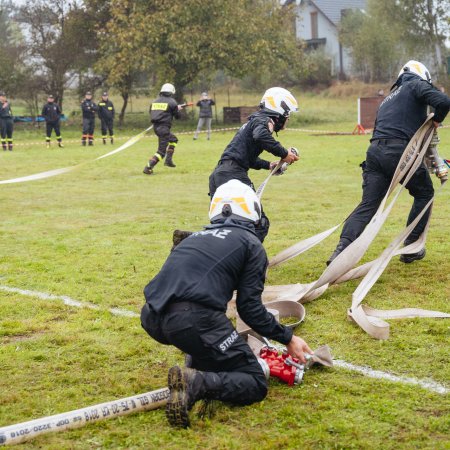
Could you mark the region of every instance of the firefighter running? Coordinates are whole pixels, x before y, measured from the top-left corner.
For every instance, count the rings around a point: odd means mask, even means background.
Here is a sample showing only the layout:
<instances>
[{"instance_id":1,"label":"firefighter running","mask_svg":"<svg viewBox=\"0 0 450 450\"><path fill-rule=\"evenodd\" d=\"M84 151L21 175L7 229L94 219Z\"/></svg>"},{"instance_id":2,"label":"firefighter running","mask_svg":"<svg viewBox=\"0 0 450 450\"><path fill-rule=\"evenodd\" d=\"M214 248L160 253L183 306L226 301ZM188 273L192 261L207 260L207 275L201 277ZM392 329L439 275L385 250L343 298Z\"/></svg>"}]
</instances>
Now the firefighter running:
<instances>
[{"instance_id":1,"label":"firefighter running","mask_svg":"<svg viewBox=\"0 0 450 450\"><path fill-rule=\"evenodd\" d=\"M158 137L158 149L154 156L149 160L148 165L144 168L143 173L148 175L152 175L154 171L154 167L165 158L164 166L173 168L177 166L173 163L173 156L178 140L176 136L171 131L173 118L179 118L179 112L182 108L173 98L175 91L175 87L169 83L165 83L162 87L159 97L153 101L150 107L151 122L153 123L155 133Z\"/></svg>"},{"instance_id":2,"label":"firefighter running","mask_svg":"<svg viewBox=\"0 0 450 450\"><path fill-rule=\"evenodd\" d=\"M278 157L290 164L298 160L298 156L290 149L286 149L272 136L273 132L277 133L284 129L291 113L298 111L298 103L290 92L283 88L275 87L266 91L260 102L260 110L249 117L249 121L243 125L226 148L209 179L209 194L212 198L217 188L231 179L237 179L254 189L254 185L248 175L248 169L261 170L259 169L272 170L279 162L270 162L262 159L258 156L265 150ZM258 236L263 241L269 230L270 222L262 210L262 217L256 229Z\"/></svg>"},{"instance_id":3,"label":"firefighter running","mask_svg":"<svg viewBox=\"0 0 450 450\"><path fill-rule=\"evenodd\" d=\"M83 120L82 140L81 142L83 146L86 146L86 140L89 146L94 146L94 140L95 118L98 107L92 100L92 93L88 91L85 95L85 99L82 101L81 105Z\"/></svg>"},{"instance_id":4,"label":"firefighter running","mask_svg":"<svg viewBox=\"0 0 450 450\"><path fill-rule=\"evenodd\" d=\"M50 148L52 131L55 130L56 139L60 148L63 148L62 139L60 131L60 126L61 110L59 106L55 101L53 95L49 95L47 99L47 103L43 107L41 114L46 122L46 144L47 148Z\"/></svg>"},{"instance_id":5,"label":"firefighter running","mask_svg":"<svg viewBox=\"0 0 450 450\"><path fill-rule=\"evenodd\" d=\"M113 144L114 142L114 135L113 128L115 113L114 105L109 99L108 92L103 92L101 100L98 104L98 116L101 122L101 128L103 144L106 145L108 136L109 132L110 143Z\"/></svg>"},{"instance_id":6,"label":"firefighter running","mask_svg":"<svg viewBox=\"0 0 450 450\"><path fill-rule=\"evenodd\" d=\"M361 165L363 172L363 192L361 202L346 221L337 246L327 262L328 265L349 245L359 237L376 212L387 191L399 161L409 141L425 120L427 115L427 104L435 108L434 123L436 127L445 119L450 107L450 98L432 85L429 72L423 64L417 61L411 60L403 66L390 94L385 98L379 107L372 138L366 155L366 159ZM417 170L406 186L414 201L407 220L408 225L415 219L434 195L433 183L424 163ZM405 246L416 242L424 230L430 214L430 208L404 241ZM400 255L400 260L406 264L424 258L427 250L423 249L417 253Z\"/></svg>"},{"instance_id":7,"label":"firefighter running","mask_svg":"<svg viewBox=\"0 0 450 450\"><path fill-rule=\"evenodd\" d=\"M212 399L230 402L239 405L248 405L266 398L268 386L263 370L247 343L237 332L225 314L228 303L237 289L236 305L240 317L259 334L287 345L288 353L306 363L305 353L312 353L305 341L293 335L292 329L279 324L260 301L268 262L265 251L255 232L255 225L262 219L259 199L251 188L238 180L231 180L218 188L212 200L209 215L212 224L185 239L173 250L159 273L144 289L146 301L141 313L141 324L148 334L162 344L174 345L188 355L189 367L183 368L176 366L169 369L168 380L170 395L166 408L166 415L171 425L179 427L189 427L189 411L197 400Z\"/></svg>"},{"instance_id":8,"label":"firefighter running","mask_svg":"<svg viewBox=\"0 0 450 450\"><path fill-rule=\"evenodd\" d=\"M13 149L13 119L12 112L10 104L7 100L5 92L0 92L0 124L1 140L3 151L7 150L12 151Z\"/></svg>"}]
</instances>

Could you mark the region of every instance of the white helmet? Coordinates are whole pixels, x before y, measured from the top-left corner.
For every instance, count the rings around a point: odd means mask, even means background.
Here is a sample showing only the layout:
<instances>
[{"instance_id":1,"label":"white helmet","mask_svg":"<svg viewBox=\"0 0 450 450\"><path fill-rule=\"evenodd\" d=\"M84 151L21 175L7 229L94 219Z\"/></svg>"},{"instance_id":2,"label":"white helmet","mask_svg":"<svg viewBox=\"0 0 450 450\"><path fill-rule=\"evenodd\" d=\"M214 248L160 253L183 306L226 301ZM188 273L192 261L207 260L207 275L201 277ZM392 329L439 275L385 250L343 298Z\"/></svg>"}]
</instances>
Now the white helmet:
<instances>
[{"instance_id":1,"label":"white helmet","mask_svg":"<svg viewBox=\"0 0 450 450\"><path fill-rule=\"evenodd\" d=\"M429 72L425 65L419 62L414 60L410 60L404 65L399 73L398 77L399 77L404 73L411 73L415 74L419 76L424 80L430 83L431 83L431 77Z\"/></svg>"},{"instance_id":2,"label":"white helmet","mask_svg":"<svg viewBox=\"0 0 450 450\"><path fill-rule=\"evenodd\" d=\"M285 118L289 117L290 113L298 111L298 104L296 100L292 94L287 90L283 88L279 87L274 87L267 90L264 94L261 100L260 105L263 109L269 110L277 113Z\"/></svg>"},{"instance_id":3,"label":"white helmet","mask_svg":"<svg viewBox=\"0 0 450 450\"><path fill-rule=\"evenodd\" d=\"M173 95L176 91L174 85L170 83L165 83L161 88L160 92L169 93Z\"/></svg>"},{"instance_id":4,"label":"white helmet","mask_svg":"<svg viewBox=\"0 0 450 450\"><path fill-rule=\"evenodd\" d=\"M261 217L261 207L259 199L254 190L247 185L236 179L232 179L218 188L215 193L211 202L209 213L209 217L211 221L228 217L248 220L257 223Z\"/></svg>"}]
</instances>

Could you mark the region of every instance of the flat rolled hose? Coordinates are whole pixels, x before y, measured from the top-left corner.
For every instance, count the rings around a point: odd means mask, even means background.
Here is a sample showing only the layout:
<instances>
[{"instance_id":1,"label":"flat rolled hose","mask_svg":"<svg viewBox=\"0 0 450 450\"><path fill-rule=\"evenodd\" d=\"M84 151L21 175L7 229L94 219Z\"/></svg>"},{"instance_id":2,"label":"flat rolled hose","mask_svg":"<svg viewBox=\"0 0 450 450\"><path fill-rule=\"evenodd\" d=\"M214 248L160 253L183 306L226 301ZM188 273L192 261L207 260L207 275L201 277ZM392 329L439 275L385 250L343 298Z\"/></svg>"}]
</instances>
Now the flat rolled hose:
<instances>
[{"instance_id":1,"label":"flat rolled hose","mask_svg":"<svg viewBox=\"0 0 450 450\"><path fill-rule=\"evenodd\" d=\"M279 300L267 303L265 305L267 309L272 309L278 311L280 320L287 317L292 317L298 319L290 323L284 325L290 328L294 329L304 320L306 312L304 307L302 304L292 301ZM238 321L236 329L240 335L246 335L250 334L258 338L259 336L256 332L249 327L242 321Z\"/></svg>"}]
</instances>

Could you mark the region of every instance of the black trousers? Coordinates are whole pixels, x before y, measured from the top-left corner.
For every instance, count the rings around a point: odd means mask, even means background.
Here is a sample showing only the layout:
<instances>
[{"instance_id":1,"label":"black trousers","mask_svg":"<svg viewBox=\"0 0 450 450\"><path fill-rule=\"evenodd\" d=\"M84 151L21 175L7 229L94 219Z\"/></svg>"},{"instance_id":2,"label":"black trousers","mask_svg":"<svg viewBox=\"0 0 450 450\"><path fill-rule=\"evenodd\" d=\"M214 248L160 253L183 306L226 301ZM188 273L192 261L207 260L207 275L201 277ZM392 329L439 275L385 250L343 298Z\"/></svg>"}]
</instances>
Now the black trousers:
<instances>
[{"instance_id":1,"label":"black trousers","mask_svg":"<svg viewBox=\"0 0 450 450\"><path fill-rule=\"evenodd\" d=\"M13 119L11 118L3 118L1 119L0 120L0 131L1 139L4 143L6 141L10 142L12 141L13 129Z\"/></svg>"},{"instance_id":2,"label":"black trousers","mask_svg":"<svg viewBox=\"0 0 450 450\"><path fill-rule=\"evenodd\" d=\"M93 137L94 132L95 128L95 118L83 118L83 127L82 131L83 137Z\"/></svg>"},{"instance_id":3,"label":"black trousers","mask_svg":"<svg viewBox=\"0 0 450 450\"><path fill-rule=\"evenodd\" d=\"M60 121L52 122L47 121L46 124L46 133L47 141L50 141L50 139L53 129L55 132L55 133L57 140L61 140L60 129Z\"/></svg>"},{"instance_id":4,"label":"black trousers","mask_svg":"<svg viewBox=\"0 0 450 450\"><path fill-rule=\"evenodd\" d=\"M172 133L170 127L164 124L154 124L154 129L153 127L155 133L158 137L158 148L157 152L163 159L166 154L167 148L170 144L174 149L179 139Z\"/></svg>"},{"instance_id":5,"label":"black trousers","mask_svg":"<svg viewBox=\"0 0 450 450\"><path fill-rule=\"evenodd\" d=\"M388 140L375 141L369 146L366 156L366 160L362 165L363 169L362 200L346 221L340 238L351 243L361 234L376 212L387 191L399 161L408 142L391 144ZM408 225L415 219L434 194L433 184L426 167L423 163L417 170L406 186L414 201L407 220ZM430 213L430 208L406 239L404 244L409 244L416 241L424 229Z\"/></svg>"},{"instance_id":6,"label":"black trousers","mask_svg":"<svg viewBox=\"0 0 450 450\"><path fill-rule=\"evenodd\" d=\"M233 160L225 160L220 162L212 173L209 178L209 196L212 198L218 187L233 179L236 179L249 186L254 190L256 190L248 175L248 172ZM269 231L270 225L269 217L267 217L262 208L260 223L254 228L259 239L263 242Z\"/></svg>"},{"instance_id":7,"label":"black trousers","mask_svg":"<svg viewBox=\"0 0 450 450\"><path fill-rule=\"evenodd\" d=\"M213 372L220 380L220 386L207 397L240 405L246 405L263 400L267 394L267 381L260 365L247 343L237 333L230 321L223 312L201 307L195 304L183 302L176 311L170 311L156 315L147 302L141 311L141 323L143 327L150 336L161 343L175 346L192 357L192 368L206 372Z\"/></svg>"},{"instance_id":8,"label":"black trousers","mask_svg":"<svg viewBox=\"0 0 450 450\"><path fill-rule=\"evenodd\" d=\"M105 138L107 137L108 132L111 137L113 137L114 134L113 129L113 121L112 117L111 119L102 118L101 121L101 127L102 137Z\"/></svg>"}]
</instances>

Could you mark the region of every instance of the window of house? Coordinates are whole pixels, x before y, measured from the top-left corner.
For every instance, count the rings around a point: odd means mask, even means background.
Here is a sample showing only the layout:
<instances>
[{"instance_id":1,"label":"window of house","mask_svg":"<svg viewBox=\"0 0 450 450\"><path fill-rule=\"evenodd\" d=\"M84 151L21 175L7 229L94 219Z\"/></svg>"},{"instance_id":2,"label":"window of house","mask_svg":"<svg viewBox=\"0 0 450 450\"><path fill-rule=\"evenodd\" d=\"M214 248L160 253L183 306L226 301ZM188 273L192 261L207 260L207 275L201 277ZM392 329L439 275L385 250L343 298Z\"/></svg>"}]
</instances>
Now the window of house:
<instances>
[{"instance_id":1,"label":"window of house","mask_svg":"<svg viewBox=\"0 0 450 450\"><path fill-rule=\"evenodd\" d=\"M311 38L313 39L317 39L318 37L318 16L317 12L312 12L310 13L311 23Z\"/></svg>"}]
</instances>

